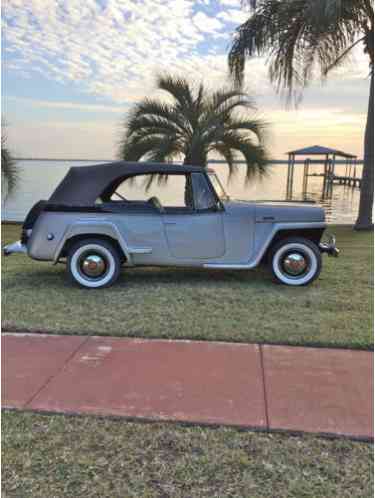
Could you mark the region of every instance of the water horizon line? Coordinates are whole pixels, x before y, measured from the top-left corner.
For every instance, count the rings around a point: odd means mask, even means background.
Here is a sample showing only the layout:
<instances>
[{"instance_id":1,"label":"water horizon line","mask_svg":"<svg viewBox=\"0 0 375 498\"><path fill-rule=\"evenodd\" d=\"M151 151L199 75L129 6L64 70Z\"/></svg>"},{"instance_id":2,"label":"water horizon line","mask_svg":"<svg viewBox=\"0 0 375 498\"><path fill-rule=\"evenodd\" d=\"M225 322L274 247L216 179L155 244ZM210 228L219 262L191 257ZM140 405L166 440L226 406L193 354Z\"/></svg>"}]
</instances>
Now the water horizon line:
<instances>
[{"instance_id":1,"label":"water horizon line","mask_svg":"<svg viewBox=\"0 0 375 498\"><path fill-rule=\"evenodd\" d=\"M104 159L60 158L45 158L23 157L15 157L13 161L20 161L61 162L78 162L107 163L119 161L118 159ZM289 162L288 159L270 159L267 164L278 165L288 165ZM325 157L321 159L310 159L310 164L324 164L326 161ZM213 159L211 160L207 160L208 164L227 164L226 160L217 160ZM336 160L335 163L337 165L345 165L349 163L345 160ZM303 165L305 162L305 160L299 159L294 162L295 165ZM363 165L363 159L357 159L351 164ZM246 164L246 161L242 160L235 160L234 163L237 164ZM175 164L180 164L182 163L176 160Z\"/></svg>"}]
</instances>

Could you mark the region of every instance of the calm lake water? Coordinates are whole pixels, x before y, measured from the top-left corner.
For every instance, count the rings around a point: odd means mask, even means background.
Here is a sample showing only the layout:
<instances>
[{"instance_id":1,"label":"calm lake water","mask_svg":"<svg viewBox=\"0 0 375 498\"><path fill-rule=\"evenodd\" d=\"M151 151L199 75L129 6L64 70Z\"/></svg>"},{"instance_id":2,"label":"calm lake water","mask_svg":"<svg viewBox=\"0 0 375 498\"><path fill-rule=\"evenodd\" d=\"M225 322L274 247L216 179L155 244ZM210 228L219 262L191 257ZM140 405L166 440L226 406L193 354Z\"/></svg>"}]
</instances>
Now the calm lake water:
<instances>
[{"instance_id":1,"label":"calm lake water","mask_svg":"<svg viewBox=\"0 0 375 498\"><path fill-rule=\"evenodd\" d=\"M23 221L29 209L40 199L47 199L71 166L84 166L98 163L83 161L49 161L27 160L18 162L20 173L20 181L17 191L4 202L2 212L2 220L13 221ZM216 171L228 193L233 199L252 200L286 200L286 186L287 164L277 164L270 166L269 176L260 181L256 180L246 185L244 179L243 165L238 165L238 173L228 181L228 171L225 164L211 164L210 167ZM322 192L323 178L310 178L308 183L307 198L315 201L326 209L327 222L338 224L351 224L355 222L358 210L360 188L335 185L330 198L322 199ZM303 200L302 188L303 178L303 164L295 165L293 200ZM167 198L173 201L173 193L172 183L162 187L164 192L163 198ZM336 165L336 174L345 174L345 165ZM322 166L312 165L309 173L322 172ZM361 177L362 167L357 165L357 177ZM142 187L135 186L136 190Z\"/></svg>"}]
</instances>

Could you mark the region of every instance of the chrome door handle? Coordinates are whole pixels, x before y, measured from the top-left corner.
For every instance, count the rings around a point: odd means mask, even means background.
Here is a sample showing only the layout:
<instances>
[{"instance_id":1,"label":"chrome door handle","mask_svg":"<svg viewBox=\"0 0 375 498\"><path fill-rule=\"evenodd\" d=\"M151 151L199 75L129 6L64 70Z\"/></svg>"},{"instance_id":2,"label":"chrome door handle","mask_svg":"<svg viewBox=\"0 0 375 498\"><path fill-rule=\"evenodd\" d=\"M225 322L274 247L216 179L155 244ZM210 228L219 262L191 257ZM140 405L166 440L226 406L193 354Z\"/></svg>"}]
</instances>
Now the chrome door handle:
<instances>
[{"instance_id":1,"label":"chrome door handle","mask_svg":"<svg viewBox=\"0 0 375 498\"><path fill-rule=\"evenodd\" d=\"M178 223L174 222L170 222L166 221L165 222L164 221L165 225L175 225Z\"/></svg>"}]
</instances>

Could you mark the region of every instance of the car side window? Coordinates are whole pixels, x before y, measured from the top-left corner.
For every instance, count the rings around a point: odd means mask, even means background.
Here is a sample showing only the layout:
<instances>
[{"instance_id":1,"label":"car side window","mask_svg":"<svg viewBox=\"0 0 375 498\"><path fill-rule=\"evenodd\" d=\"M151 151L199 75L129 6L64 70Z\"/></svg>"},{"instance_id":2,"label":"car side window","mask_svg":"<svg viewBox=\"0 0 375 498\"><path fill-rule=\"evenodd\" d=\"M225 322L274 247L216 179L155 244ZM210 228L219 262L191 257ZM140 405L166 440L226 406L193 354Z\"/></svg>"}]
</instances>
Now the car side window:
<instances>
[{"instance_id":1,"label":"car side window","mask_svg":"<svg viewBox=\"0 0 375 498\"><path fill-rule=\"evenodd\" d=\"M205 175L201 173L193 173L192 178L194 202L195 209L199 211L212 210L216 209L217 203L216 199L208 183L207 179Z\"/></svg>"},{"instance_id":2,"label":"car side window","mask_svg":"<svg viewBox=\"0 0 375 498\"><path fill-rule=\"evenodd\" d=\"M189 174L171 174L160 177L150 174L141 174L126 179L117 187L115 192L111 195L111 201L116 201L128 204L138 205L147 203L157 207L158 211L167 212L171 211L184 212L193 209L191 179Z\"/></svg>"}]
</instances>

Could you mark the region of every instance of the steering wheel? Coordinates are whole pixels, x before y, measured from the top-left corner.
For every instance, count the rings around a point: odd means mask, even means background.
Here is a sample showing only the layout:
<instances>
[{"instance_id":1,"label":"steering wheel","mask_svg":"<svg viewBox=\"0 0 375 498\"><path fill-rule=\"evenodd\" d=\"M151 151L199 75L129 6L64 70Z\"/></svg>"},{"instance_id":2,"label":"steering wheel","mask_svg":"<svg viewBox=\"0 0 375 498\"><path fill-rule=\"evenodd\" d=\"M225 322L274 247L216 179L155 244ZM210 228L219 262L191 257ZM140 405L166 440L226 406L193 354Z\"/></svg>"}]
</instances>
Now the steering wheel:
<instances>
[{"instance_id":1,"label":"steering wheel","mask_svg":"<svg viewBox=\"0 0 375 498\"><path fill-rule=\"evenodd\" d=\"M159 200L155 195L148 200L149 204L150 203L157 209L161 212L165 211Z\"/></svg>"}]
</instances>

